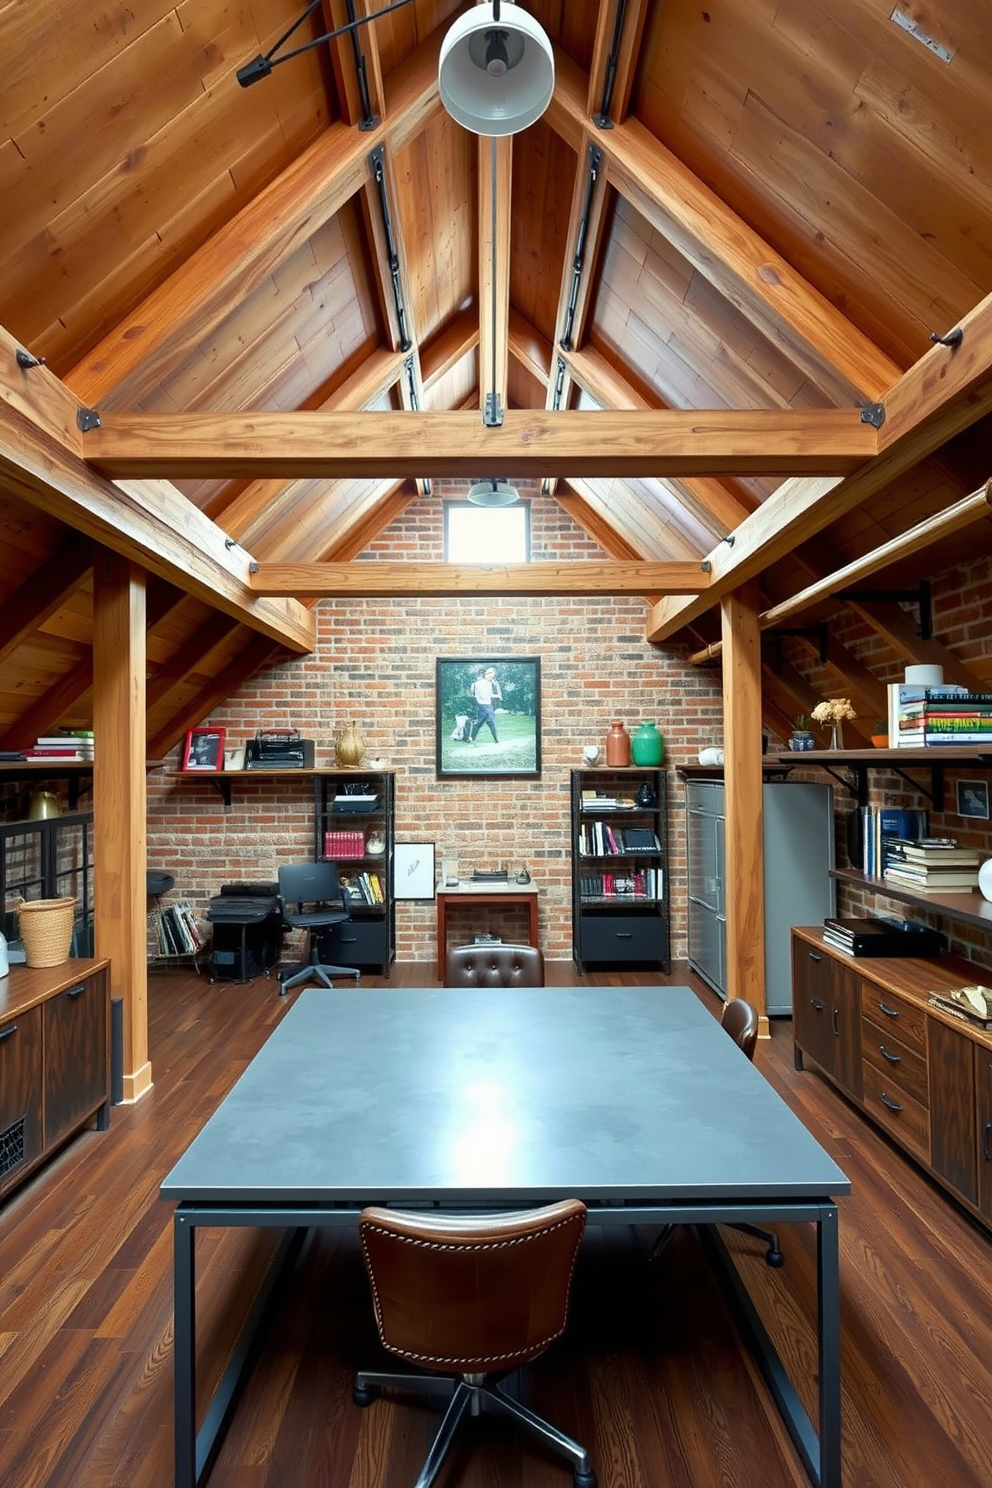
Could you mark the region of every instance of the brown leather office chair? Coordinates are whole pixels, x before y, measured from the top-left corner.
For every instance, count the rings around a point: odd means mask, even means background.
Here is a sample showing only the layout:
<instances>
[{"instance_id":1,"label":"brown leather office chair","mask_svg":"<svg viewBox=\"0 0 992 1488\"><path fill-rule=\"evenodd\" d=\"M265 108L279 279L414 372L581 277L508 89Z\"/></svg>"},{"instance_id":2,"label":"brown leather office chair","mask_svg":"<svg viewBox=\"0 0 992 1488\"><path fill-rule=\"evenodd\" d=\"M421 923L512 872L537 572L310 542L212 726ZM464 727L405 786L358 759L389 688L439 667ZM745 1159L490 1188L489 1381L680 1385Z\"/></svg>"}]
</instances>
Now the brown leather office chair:
<instances>
[{"instance_id":1,"label":"brown leather office chair","mask_svg":"<svg viewBox=\"0 0 992 1488\"><path fill-rule=\"evenodd\" d=\"M435 1479L463 1414L502 1413L522 1424L572 1462L575 1488L595 1488L596 1477L584 1448L505 1393L490 1373L502 1374L534 1359L565 1331L571 1278L586 1219L586 1206L579 1201L569 1200L525 1212L463 1216L366 1208L358 1218L361 1246L371 1284L377 1328L386 1350L433 1373L409 1374L361 1370L353 1386L356 1404L369 1405L380 1387L396 1387L419 1393L451 1392L451 1399L414 1488L428 1488Z\"/></svg>"},{"instance_id":2,"label":"brown leather office chair","mask_svg":"<svg viewBox=\"0 0 992 1488\"><path fill-rule=\"evenodd\" d=\"M545 984L543 953L537 947L496 942L487 944L472 944L450 948L446 955L444 985L448 987L539 987Z\"/></svg>"},{"instance_id":3,"label":"brown leather office chair","mask_svg":"<svg viewBox=\"0 0 992 1488\"><path fill-rule=\"evenodd\" d=\"M757 1040L759 1023L757 1014L753 1007L743 999L732 999L725 1003L721 1017L721 1026L738 1045L749 1060L753 1060ZM741 1222L727 1226L762 1240L767 1244L766 1263L775 1268L784 1265L784 1256L781 1250L777 1234L746 1222ZM660 1254L671 1235L674 1225L665 1225L655 1242L649 1259L653 1262Z\"/></svg>"}]
</instances>

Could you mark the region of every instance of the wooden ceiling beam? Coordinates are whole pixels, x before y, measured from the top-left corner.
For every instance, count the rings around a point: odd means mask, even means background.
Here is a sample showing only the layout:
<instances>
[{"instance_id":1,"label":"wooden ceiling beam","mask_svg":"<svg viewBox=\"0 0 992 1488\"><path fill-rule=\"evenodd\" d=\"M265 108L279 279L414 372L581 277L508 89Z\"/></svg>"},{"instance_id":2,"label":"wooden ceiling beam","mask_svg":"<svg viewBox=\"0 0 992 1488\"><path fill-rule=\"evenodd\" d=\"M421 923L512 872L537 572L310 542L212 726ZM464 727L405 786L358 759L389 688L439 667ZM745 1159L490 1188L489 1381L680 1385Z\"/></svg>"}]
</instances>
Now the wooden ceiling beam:
<instances>
[{"instance_id":1,"label":"wooden ceiling beam","mask_svg":"<svg viewBox=\"0 0 992 1488\"><path fill-rule=\"evenodd\" d=\"M697 563L538 562L500 565L456 565L444 563L382 562L371 564L260 564L251 579L256 592L270 595L287 594L327 597L353 596L366 598L447 597L467 594L513 596L593 595L696 592L709 582Z\"/></svg>"},{"instance_id":2,"label":"wooden ceiling beam","mask_svg":"<svg viewBox=\"0 0 992 1488\"><path fill-rule=\"evenodd\" d=\"M449 320L421 349L421 372L424 391L427 392L464 358L478 346L480 337L479 315L476 309L471 307L463 310Z\"/></svg>"},{"instance_id":3,"label":"wooden ceiling beam","mask_svg":"<svg viewBox=\"0 0 992 1488\"><path fill-rule=\"evenodd\" d=\"M587 112L590 117L599 116L604 100L604 92L609 85L609 103L608 116L613 123L622 123L627 115L648 8L648 0L626 0L619 46L611 70L610 61L621 0L608 0L599 7L587 96Z\"/></svg>"},{"instance_id":4,"label":"wooden ceiling beam","mask_svg":"<svg viewBox=\"0 0 992 1488\"><path fill-rule=\"evenodd\" d=\"M4 659L58 610L78 587L83 577L93 567L92 543L85 537L71 536L0 605L0 662Z\"/></svg>"},{"instance_id":5,"label":"wooden ceiling beam","mask_svg":"<svg viewBox=\"0 0 992 1488\"><path fill-rule=\"evenodd\" d=\"M224 670L207 685L165 724L158 727L147 745L149 758L161 758L182 739L187 729L195 727L208 717L266 664L278 655L278 650L269 639L263 636L255 636L248 643L242 652L225 666Z\"/></svg>"},{"instance_id":6,"label":"wooden ceiling beam","mask_svg":"<svg viewBox=\"0 0 992 1488\"><path fill-rule=\"evenodd\" d=\"M734 533L734 546L715 548L710 555L715 589L726 592L791 553L795 548L899 478L951 438L992 411L992 296L988 296L960 322L964 340L955 350L936 345L899 379L885 402L885 420L879 433L879 453L845 480L786 480ZM648 639L661 642L703 612L698 601L662 600L649 620Z\"/></svg>"},{"instance_id":7,"label":"wooden ceiling beam","mask_svg":"<svg viewBox=\"0 0 992 1488\"><path fill-rule=\"evenodd\" d=\"M462 412L412 415L368 412L357 418L349 414L310 412L295 413L106 415L100 426L83 434L84 455L95 469L114 477L284 477L413 476L471 478L493 468L522 477L585 475L641 475L849 473L873 458L877 445L876 431L852 410L831 409L803 411L757 410L560 413L508 409L501 428L487 430L479 419Z\"/></svg>"},{"instance_id":8,"label":"wooden ceiling beam","mask_svg":"<svg viewBox=\"0 0 992 1488\"><path fill-rule=\"evenodd\" d=\"M496 425L507 406L509 296L510 292L510 227L513 136L478 138L478 186L479 378L479 406L484 418ZM495 400L492 409L488 409L489 399Z\"/></svg>"},{"instance_id":9,"label":"wooden ceiling beam","mask_svg":"<svg viewBox=\"0 0 992 1488\"><path fill-rule=\"evenodd\" d=\"M853 612L870 624L897 656L908 665L938 665L942 667L944 680L947 684L967 687L971 691L980 692L988 689L987 679L960 659L950 648L936 638L925 640L920 636L915 622L895 603L851 600L847 602Z\"/></svg>"},{"instance_id":10,"label":"wooden ceiling beam","mask_svg":"<svg viewBox=\"0 0 992 1488\"><path fill-rule=\"evenodd\" d=\"M384 114L384 90L377 42L374 25L365 25L352 34L347 34L328 43L333 71L343 118L349 125L360 125L366 117L356 52L360 53L370 115L379 122ZM327 31L341 28L351 20L347 0L323 0L322 11ZM355 0L353 8L356 19L372 13L373 7L369 0Z\"/></svg>"},{"instance_id":11,"label":"wooden ceiling beam","mask_svg":"<svg viewBox=\"0 0 992 1488\"><path fill-rule=\"evenodd\" d=\"M3 738L3 748L13 750L19 750L33 746L41 735L51 733L91 689L93 682L93 664L92 651L88 649L85 654L75 659L61 679L31 705L8 729Z\"/></svg>"},{"instance_id":12,"label":"wooden ceiling beam","mask_svg":"<svg viewBox=\"0 0 992 1488\"><path fill-rule=\"evenodd\" d=\"M412 128L422 127L430 110L441 108L437 96L437 69L440 35L436 33L415 51L390 93L399 108L395 116L368 133L335 122L279 176L218 231L69 373L65 382L87 407L132 407L169 374L193 346L215 329L284 259L330 220L369 179L368 156L377 143L406 141Z\"/></svg>"},{"instance_id":13,"label":"wooden ceiling beam","mask_svg":"<svg viewBox=\"0 0 992 1488\"><path fill-rule=\"evenodd\" d=\"M898 378L901 370L855 327L633 117L616 127L596 133L595 140L605 157L609 183L793 364L839 406L877 400ZM556 79L553 99L545 117L554 130L576 148L587 131L587 80L575 63L559 50L556 54Z\"/></svg>"},{"instance_id":14,"label":"wooden ceiling beam","mask_svg":"<svg viewBox=\"0 0 992 1488\"><path fill-rule=\"evenodd\" d=\"M77 405L65 386L43 365L24 371L16 365L14 339L0 327L0 404L7 412L0 426L0 480L17 497L209 604L235 616L249 627L300 653L312 651L315 643L315 620L301 605L287 600L260 602L247 586L250 559L238 549L227 549L223 532L165 481L137 484L106 480L82 460L80 453L82 436L74 423Z\"/></svg>"}]
</instances>

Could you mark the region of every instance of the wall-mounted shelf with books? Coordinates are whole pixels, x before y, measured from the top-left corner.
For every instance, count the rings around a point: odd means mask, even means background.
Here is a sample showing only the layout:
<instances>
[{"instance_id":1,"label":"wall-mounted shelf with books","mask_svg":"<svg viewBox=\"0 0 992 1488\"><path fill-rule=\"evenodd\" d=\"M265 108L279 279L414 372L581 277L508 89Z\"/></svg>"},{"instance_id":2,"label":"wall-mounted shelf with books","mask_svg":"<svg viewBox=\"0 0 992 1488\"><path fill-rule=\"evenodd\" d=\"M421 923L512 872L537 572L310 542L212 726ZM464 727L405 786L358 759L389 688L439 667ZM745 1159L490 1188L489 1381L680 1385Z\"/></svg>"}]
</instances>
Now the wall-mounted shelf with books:
<instances>
[{"instance_id":1,"label":"wall-mounted shelf with books","mask_svg":"<svg viewBox=\"0 0 992 1488\"><path fill-rule=\"evenodd\" d=\"M881 878L871 877L860 871L848 868L833 868L828 871L835 879L856 885L874 894L883 895L893 900L927 910L936 915L947 916L961 922L980 926L987 930L992 928L992 904L978 892L950 894L916 892Z\"/></svg>"},{"instance_id":2,"label":"wall-mounted shelf with books","mask_svg":"<svg viewBox=\"0 0 992 1488\"><path fill-rule=\"evenodd\" d=\"M846 789L854 791L859 805L867 805L869 770L892 770L929 798L934 809L939 809L944 793L944 770L964 767L985 769L992 768L992 746L930 746L924 747L832 751L828 750L792 751L775 756L778 763L801 767L816 766L822 768ZM916 771L928 770L930 774L929 790L916 778L905 773L909 769ZM854 780L841 773L841 769L853 772Z\"/></svg>"}]
</instances>

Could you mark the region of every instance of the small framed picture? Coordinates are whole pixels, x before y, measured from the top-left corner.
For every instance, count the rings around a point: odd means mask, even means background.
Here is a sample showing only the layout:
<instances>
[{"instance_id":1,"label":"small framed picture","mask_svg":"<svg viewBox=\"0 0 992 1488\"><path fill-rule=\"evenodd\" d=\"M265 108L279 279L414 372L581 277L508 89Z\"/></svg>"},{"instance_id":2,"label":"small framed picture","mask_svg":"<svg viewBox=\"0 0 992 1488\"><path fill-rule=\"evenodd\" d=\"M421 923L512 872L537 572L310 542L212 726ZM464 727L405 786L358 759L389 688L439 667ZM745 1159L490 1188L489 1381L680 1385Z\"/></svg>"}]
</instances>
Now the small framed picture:
<instances>
[{"instance_id":1,"label":"small framed picture","mask_svg":"<svg viewBox=\"0 0 992 1488\"><path fill-rule=\"evenodd\" d=\"M186 772L210 772L219 770L223 767L225 728L195 728L187 731L184 745L182 770Z\"/></svg>"},{"instance_id":2,"label":"small framed picture","mask_svg":"<svg viewBox=\"0 0 992 1488\"><path fill-rule=\"evenodd\" d=\"M398 900L426 900L435 898L435 844L424 842L407 843L395 842L394 847L394 897Z\"/></svg>"},{"instance_id":3,"label":"small framed picture","mask_svg":"<svg viewBox=\"0 0 992 1488\"><path fill-rule=\"evenodd\" d=\"M990 817L988 783L983 780L969 780L959 779L956 784L957 814L964 817L986 819Z\"/></svg>"}]
</instances>

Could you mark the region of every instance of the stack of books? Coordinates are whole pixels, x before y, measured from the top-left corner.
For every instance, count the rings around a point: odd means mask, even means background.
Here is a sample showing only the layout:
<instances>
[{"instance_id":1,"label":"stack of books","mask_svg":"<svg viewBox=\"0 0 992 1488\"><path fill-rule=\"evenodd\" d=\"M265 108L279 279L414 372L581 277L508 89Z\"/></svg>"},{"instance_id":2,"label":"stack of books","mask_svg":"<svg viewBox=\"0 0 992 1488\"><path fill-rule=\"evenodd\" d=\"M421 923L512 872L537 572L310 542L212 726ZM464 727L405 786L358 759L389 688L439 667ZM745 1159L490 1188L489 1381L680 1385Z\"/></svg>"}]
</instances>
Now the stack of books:
<instances>
[{"instance_id":1,"label":"stack of books","mask_svg":"<svg viewBox=\"0 0 992 1488\"><path fill-rule=\"evenodd\" d=\"M944 936L939 932L913 921L882 917L861 919L825 918L823 935L824 942L834 948L854 957L880 957L905 956L925 958L939 956L944 944Z\"/></svg>"},{"instance_id":2,"label":"stack of books","mask_svg":"<svg viewBox=\"0 0 992 1488\"><path fill-rule=\"evenodd\" d=\"M953 747L992 744L992 693L973 693L957 688L919 689L923 696L901 700L899 705L897 747Z\"/></svg>"},{"instance_id":3,"label":"stack of books","mask_svg":"<svg viewBox=\"0 0 992 1488\"><path fill-rule=\"evenodd\" d=\"M33 747L26 748L22 753L26 759L45 759L61 761L92 761L94 757L94 736L92 731L81 731L75 734L63 734L39 737Z\"/></svg>"},{"instance_id":4,"label":"stack of books","mask_svg":"<svg viewBox=\"0 0 992 1488\"><path fill-rule=\"evenodd\" d=\"M883 875L886 882L924 894L962 894L976 891L978 887L978 874L981 858L977 849L959 846L953 838L922 838L917 840L893 839L889 844L889 852Z\"/></svg>"}]
</instances>

